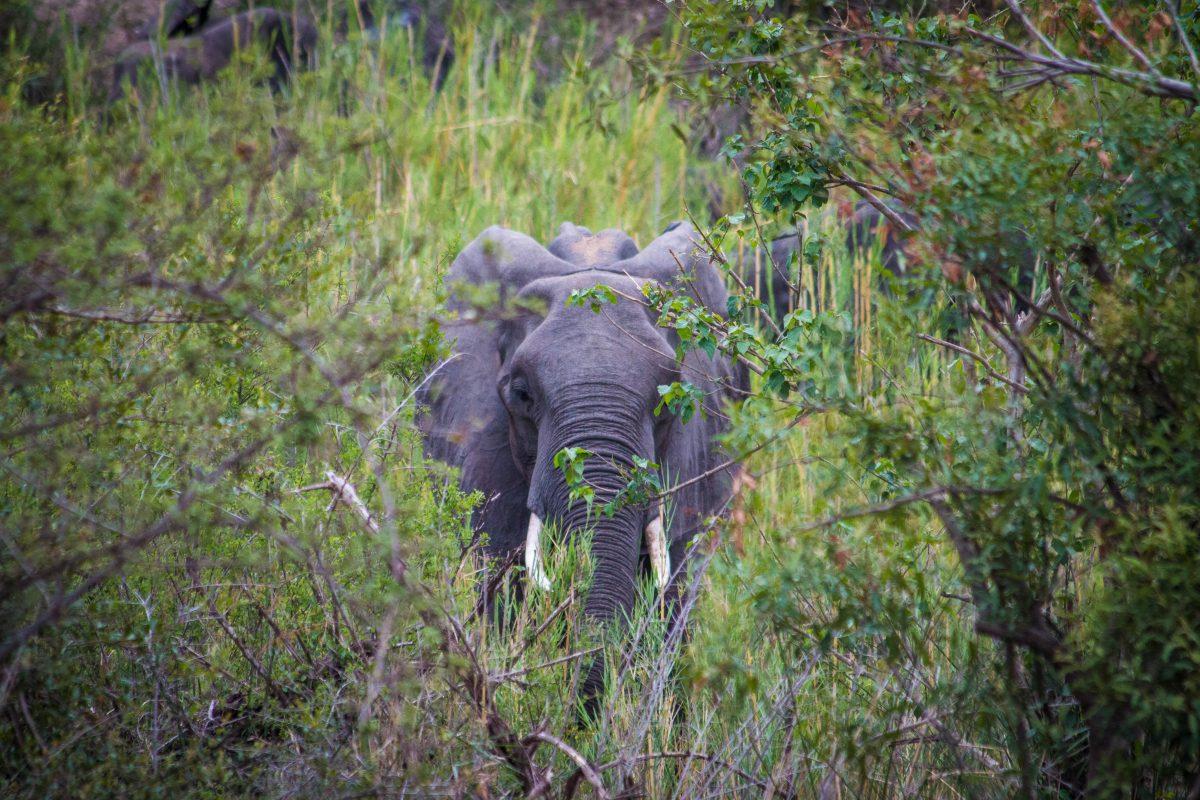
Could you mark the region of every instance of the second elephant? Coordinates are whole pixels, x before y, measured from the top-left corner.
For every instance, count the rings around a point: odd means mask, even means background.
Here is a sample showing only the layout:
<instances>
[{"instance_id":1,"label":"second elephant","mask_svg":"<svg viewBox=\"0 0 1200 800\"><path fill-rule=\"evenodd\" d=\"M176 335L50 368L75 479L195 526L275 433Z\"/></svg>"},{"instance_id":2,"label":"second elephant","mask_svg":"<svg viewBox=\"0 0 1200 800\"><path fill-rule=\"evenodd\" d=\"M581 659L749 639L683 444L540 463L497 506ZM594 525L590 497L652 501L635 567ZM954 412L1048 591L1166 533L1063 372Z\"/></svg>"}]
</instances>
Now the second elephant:
<instances>
[{"instance_id":1,"label":"second elephant","mask_svg":"<svg viewBox=\"0 0 1200 800\"><path fill-rule=\"evenodd\" d=\"M143 71L153 68L161 70L162 77L188 84L195 84L213 77L230 62L239 50L250 47L261 47L274 65L273 86L281 86L295 69L313 65L318 31L308 18L298 14L287 14L271 8L261 8L238 14L207 25L194 35L167 39L161 43L156 40L142 41L128 47L120 55L114 68L109 102L120 98L128 86L136 87Z\"/></svg>"}]
</instances>

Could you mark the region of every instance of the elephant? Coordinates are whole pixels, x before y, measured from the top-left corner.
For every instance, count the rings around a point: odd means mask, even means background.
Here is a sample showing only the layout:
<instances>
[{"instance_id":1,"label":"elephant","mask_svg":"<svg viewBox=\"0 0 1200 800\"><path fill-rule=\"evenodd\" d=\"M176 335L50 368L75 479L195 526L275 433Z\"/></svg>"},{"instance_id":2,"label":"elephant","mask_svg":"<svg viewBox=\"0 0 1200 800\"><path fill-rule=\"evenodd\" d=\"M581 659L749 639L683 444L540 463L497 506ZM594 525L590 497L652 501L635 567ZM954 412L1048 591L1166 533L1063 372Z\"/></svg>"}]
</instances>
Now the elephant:
<instances>
[{"instance_id":1,"label":"elephant","mask_svg":"<svg viewBox=\"0 0 1200 800\"><path fill-rule=\"evenodd\" d=\"M638 254L638 248L632 239L622 231L615 229L607 229L593 235L587 228L567 223L563 223L556 238L546 247L550 253L562 260L578 266L591 266L604 265L632 258Z\"/></svg>"},{"instance_id":2,"label":"elephant","mask_svg":"<svg viewBox=\"0 0 1200 800\"><path fill-rule=\"evenodd\" d=\"M849 215L841 217L847 251L860 257L878 248L881 267L897 279L913 297L931 291L930 286L914 279L916 263L905 249L907 234L867 200L860 200ZM1013 228L1006 231L987 249L976 249L976 262L971 266L977 277L988 281L989 290L1008 297L1007 306L1016 314L1027 312L1035 284L1037 259L1025 230ZM805 231L803 227L771 240L768 260L760 250L741 264L742 277L754 294L772 313L772 317L778 324L796 305L796 299L789 283L793 285L794 265L802 249ZM952 307L947 309L937 323L939 334L956 340L967 324L962 312ZM888 206L898 219L914 231L920 227L920 219L900 202L888 200ZM889 294L892 284L884 280L878 288L885 295Z\"/></svg>"},{"instance_id":3,"label":"elephant","mask_svg":"<svg viewBox=\"0 0 1200 800\"><path fill-rule=\"evenodd\" d=\"M780 324L788 312L796 309L796 298L791 287L796 285L794 266L802 250L807 228L803 224L796 229L772 239L766 252L759 250L751 252L753 257L742 262L740 275L758 299L771 310L773 319ZM845 249L860 258L879 248L881 266L897 277L906 274L909 261L904 249L904 235L890 219L865 200L860 200L847 215L831 206L817 216L817 228L831 215L838 214L838 223L845 231ZM915 227L918 219L902 205L893 202L888 205L908 225Z\"/></svg>"},{"instance_id":4,"label":"elephant","mask_svg":"<svg viewBox=\"0 0 1200 800\"><path fill-rule=\"evenodd\" d=\"M422 65L435 90L441 89L455 60L455 50L449 33L437 17L423 9L417 4L392 0L382 3L377 3L370 0L358 0L358 19L365 40L373 42L380 40L388 30L414 30L421 34L419 45ZM344 27L351 28L351 21L347 20Z\"/></svg>"},{"instance_id":5,"label":"elephant","mask_svg":"<svg viewBox=\"0 0 1200 800\"><path fill-rule=\"evenodd\" d=\"M208 23L214 0L166 0L162 5L159 13L154 15L135 31L139 39L153 39L161 35L165 38L183 37L195 34Z\"/></svg>"},{"instance_id":6,"label":"elephant","mask_svg":"<svg viewBox=\"0 0 1200 800\"><path fill-rule=\"evenodd\" d=\"M523 553L527 579L536 588L550 585L541 561L543 524L554 523L568 533L594 525L591 549L595 578L583 606L586 616L603 625L617 624L631 613L639 572L645 567L675 607L688 541L728 502L734 473L716 440L729 425L723 404L739 399L749 386L745 369L721 354L690 350L677 361L675 330L658 326L656 314L641 301L641 287L648 282L673 289L718 314L726 314L726 292L720 276L698 246L693 227L677 222L640 252L630 237L615 229L596 233L568 223L547 247L520 233L500 227L487 228L456 257L448 273L450 321L443 331L454 353L421 391L419 423L427 455L459 468L463 490L481 492L485 500L472 521L477 531L487 532L486 556L499 559ZM571 499L566 479L554 465L555 454L570 446L587 450L583 479L595 490L594 509L619 497L638 458L657 465L664 486L676 485L673 514L665 514L662 502L620 504L612 514L589 514L589 504ZM689 420L664 412L658 415L659 386L686 381L701 391L703 409ZM613 289L617 302L594 309L565 303L572 293L603 285ZM581 692L587 708L594 709L603 681L603 663L597 659L585 671ZM484 286L495 287L499 312L481 312L469 299Z\"/></svg>"},{"instance_id":7,"label":"elephant","mask_svg":"<svg viewBox=\"0 0 1200 800\"><path fill-rule=\"evenodd\" d=\"M111 103L124 95L126 84L136 87L141 71L160 62L166 77L190 84L196 84L214 76L231 61L238 49L253 43L267 50L275 66L272 85L278 89L297 66L311 66L315 58L317 29L309 19L299 14L287 14L271 8L260 8L234 15L208 25L194 35L169 39L161 43L152 40L135 43L121 53L115 65L109 99Z\"/></svg>"}]
</instances>

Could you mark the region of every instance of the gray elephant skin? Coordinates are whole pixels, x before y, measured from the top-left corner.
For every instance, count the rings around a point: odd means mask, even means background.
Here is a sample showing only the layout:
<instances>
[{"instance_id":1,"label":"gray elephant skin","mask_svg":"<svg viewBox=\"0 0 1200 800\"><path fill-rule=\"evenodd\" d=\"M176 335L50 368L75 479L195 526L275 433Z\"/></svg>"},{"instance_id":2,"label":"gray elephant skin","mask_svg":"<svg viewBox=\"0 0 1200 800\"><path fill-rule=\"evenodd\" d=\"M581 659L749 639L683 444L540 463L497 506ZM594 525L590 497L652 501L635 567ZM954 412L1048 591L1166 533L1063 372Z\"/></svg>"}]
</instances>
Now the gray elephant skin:
<instances>
[{"instance_id":1,"label":"gray elephant skin","mask_svg":"<svg viewBox=\"0 0 1200 800\"><path fill-rule=\"evenodd\" d=\"M276 67L271 85L277 90L295 69L314 66L318 34L316 26L306 15L269 8L251 9L222 18L213 19L214 0L165 0L160 13L152 16L136 31L143 40L126 48L117 58L109 94L110 103L124 95L126 85L137 86L140 72L160 62L166 77L191 85L213 77L230 62L237 49L254 44L266 49ZM341 12L336 30L343 39L351 29L361 28L364 41L377 43L388 30L412 30L421 33L421 62L435 89L440 90L455 59L453 41L440 19L416 3L393 0L358 0L351 10Z\"/></svg>"},{"instance_id":2,"label":"gray elephant skin","mask_svg":"<svg viewBox=\"0 0 1200 800\"><path fill-rule=\"evenodd\" d=\"M755 295L770 310L776 322L781 322L786 314L796 308L796 300L788 283L793 283L794 265L802 249L807 227L802 226L793 231L779 236L770 241L769 256L761 251L744 260L741 266L742 277ZM848 217L837 219L845 234L846 251L861 257L879 248L881 266L896 276L904 276L907 264L904 248L904 235L887 217L864 199L856 203ZM901 205L894 203L890 206L904 222L915 227L918 219ZM817 217L819 221L836 212L831 206Z\"/></svg>"},{"instance_id":3,"label":"gray elephant skin","mask_svg":"<svg viewBox=\"0 0 1200 800\"><path fill-rule=\"evenodd\" d=\"M687 483L673 497L674 508L662 533L669 551L670 583L659 581L671 599L678 592L687 542L728 501L733 475L715 438L727 428L726 402L739 398L748 384L745 369L721 356L691 351L677 364L673 331L657 326L656 315L641 302L640 286L648 280L677 290L721 315L725 313L727 296L722 280L700 248L692 226L676 223L640 252L629 237L615 229L594 234L568 223L548 248L520 233L498 227L488 228L459 254L446 277L452 292L448 305L453 319L444 329L454 353L422 390L420 419L427 454L459 468L462 488L483 493L473 524L487 535L487 555L500 559L525 551L529 578L538 580L526 543L534 540L543 520L569 532L591 527L594 575L584 612L599 623L617 623L632 612L639 573L648 559L643 540L661 519L661 504L624 505L610 516L589 511L584 503L571 501L565 477L553 466L554 455L566 447L583 447L592 454L585 462L584 480L594 488L597 510L625 487L637 456L659 464L665 486ZM686 423L665 410L657 416L658 386L687 380L704 392L704 408ZM619 294L617 302L594 310L565 304L572 291L607 284ZM475 287L494 285L501 311L483 314L465 299ZM586 670L581 695L591 703L603 685L603 665L598 659Z\"/></svg>"},{"instance_id":4,"label":"gray elephant skin","mask_svg":"<svg viewBox=\"0 0 1200 800\"><path fill-rule=\"evenodd\" d=\"M878 250L881 266L911 292L921 292L919 281L909 280L914 274L914 262L905 251L905 241L908 235L867 200L859 200L851 213L837 220L844 233L846 250L860 258ZM794 266L802 249L806 230L801 227L770 241L769 258L761 251L741 263L741 275L755 296L770 310L775 321L781 322L786 314L796 308L796 298L788 284L793 281ZM1013 228L1002 237L1008 260L997 254L989 254L977 265L978 273L987 272L1011 282L1018 294L1010 297L1011 306L1018 313L1025 313L1035 283L1036 257L1023 230ZM961 312L951 310L945 314L936 333L956 337L966 323ZM915 231L920 227L920 219L899 201L888 200L888 206L900 220ZM879 291L886 296L892 288L888 280L880 276ZM833 207L820 213L819 220L837 212ZM1009 291L997 284L992 289L1012 295Z\"/></svg>"},{"instance_id":5,"label":"gray elephant skin","mask_svg":"<svg viewBox=\"0 0 1200 800\"><path fill-rule=\"evenodd\" d=\"M261 8L234 15L206 25L195 35L139 42L127 48L119 56L115 66L109 100L114 101L124 95L126 85L136 87L141 73L160 63L165 77L187 84L196 84L213 77L230 62L239 49L252 46L262 47L276 67L271 84L278 89L295 69L313 64L318 33L311 20L302 15L285 13L271 8Z\"/></svg>"}]
</instances>

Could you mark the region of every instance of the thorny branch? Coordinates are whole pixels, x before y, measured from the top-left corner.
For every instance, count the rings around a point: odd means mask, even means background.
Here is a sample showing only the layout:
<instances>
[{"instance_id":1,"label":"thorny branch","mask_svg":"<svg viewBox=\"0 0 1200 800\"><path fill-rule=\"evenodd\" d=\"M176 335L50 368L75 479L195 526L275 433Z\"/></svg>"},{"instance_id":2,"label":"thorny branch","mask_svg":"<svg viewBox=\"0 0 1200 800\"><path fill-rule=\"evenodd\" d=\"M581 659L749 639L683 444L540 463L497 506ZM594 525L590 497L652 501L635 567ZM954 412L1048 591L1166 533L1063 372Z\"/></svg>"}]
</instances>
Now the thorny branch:
<instances>
[{"instance_id":1,"label":"thorny branch","mask_svg":"<svg viewBox=\"0 0 1200 800\"><path fill-rule=\"evenodd\" d=\"M1039 65L1047 69L1054 77L1069 75L1092 76L1120 83L1150 95L1168 98L1188 100L1194 102L1200 100L1200 92L1195 85L1181 80L1144 72L1102 65L1088 60L1060 54L1045 56L1022 47L1006 39L965 25L962 30L972 37L992 45L1008 54L1007 58Z\"/></svg>"},{"instance_id":2,"label":"thorny branch","mask_svg":"<svg viewBox=\"0 0 1200 800\"><path fill-rule=\"evenodd\" d=\"M380 529L378 524L358 494L354 486L347 480L339 476L333 471L326 471L326 481L305 486L294 490L297 494L320 490L327 490L331 492L333 497L328 510L333 511L340 502L348 506L359 518L367 530L373 534L378 534Z\"/></svg>"},{"instance_id":3,"label":"thorny branch","mask_svg":"<svg viewBox=\"0 0 1200 800\"><path fill-rule=\"evenodd\" d=\"M1009 378L995 371L983 356L961 345L926 334L916 334L918 339L934 344L970 358L982 366L988 375L1012 389L1023 394L1029 391L1028 387L1014 382Z\"/></svg>"}]
</instances>

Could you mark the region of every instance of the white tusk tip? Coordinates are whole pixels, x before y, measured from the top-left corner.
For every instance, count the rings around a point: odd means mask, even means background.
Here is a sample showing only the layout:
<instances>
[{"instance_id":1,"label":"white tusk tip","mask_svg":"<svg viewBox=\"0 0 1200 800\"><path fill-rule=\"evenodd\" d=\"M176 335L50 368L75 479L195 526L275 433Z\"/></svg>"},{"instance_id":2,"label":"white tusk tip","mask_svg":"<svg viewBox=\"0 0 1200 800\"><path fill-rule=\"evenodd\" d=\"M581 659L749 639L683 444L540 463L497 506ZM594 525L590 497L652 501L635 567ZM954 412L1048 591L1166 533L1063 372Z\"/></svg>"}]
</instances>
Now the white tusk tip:
<instances>
[{"instance_id":1,"label":"white tusk tip","mask_svg":"<svg viewBox=\"0 0 1200 800\"><path fill-rule=\"evenodd\" d=\"M645 532L651 564L657 588L661 590L665 589L669 582L671 573L670 558L662 516L660 512L646 527Z\"/></svg>"},{"instance_id":2,"label":"white tusk tip","mask_svg":"<svg viewBox=\"0 0 1200 800\"><path fill-rule=\"evenodd\" d=\"M525 548L525 564L528 577L533 584L540 589L547 591L551 589L551 583L543 568L541 560L541 548L540 535L543 524L536 514L531 514L527 534Z\"/></svg>"}]
</instances>

